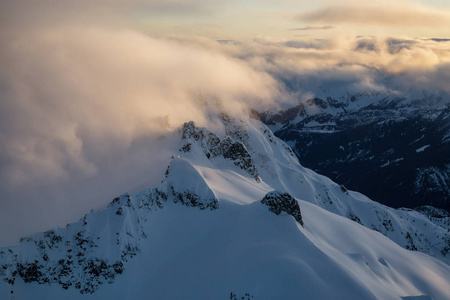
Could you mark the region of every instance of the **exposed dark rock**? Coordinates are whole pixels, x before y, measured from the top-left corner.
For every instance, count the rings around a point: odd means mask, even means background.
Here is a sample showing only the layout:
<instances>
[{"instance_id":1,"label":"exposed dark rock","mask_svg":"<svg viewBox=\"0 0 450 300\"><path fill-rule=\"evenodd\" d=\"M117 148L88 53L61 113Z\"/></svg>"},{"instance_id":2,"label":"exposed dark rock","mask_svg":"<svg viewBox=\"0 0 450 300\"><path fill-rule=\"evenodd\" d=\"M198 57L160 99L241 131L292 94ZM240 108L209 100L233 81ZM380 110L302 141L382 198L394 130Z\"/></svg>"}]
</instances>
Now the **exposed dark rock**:
<instances>
[{"instance_id":1,"label":"exposed dark rock","mask_svg":"<svg viewBox=\"0 0 450 300\"><path fill-rule=\"evenodd\" d=\"M269 207L269 211L270 211L278 215L284 212L294 217L296 221L300 223L303 227L303 222L299 204L290 194L277 191L273 191L268 193L267 193L261 201L261 203Z\"/></svg>"},{"instance_id":2,"label":"exposed dark rock","mask_svg":"<svg viewBox=\"0 0 450 300\"><path fill-rule=\"evenodd\" d=\"M190 143L188 143L186 144L181 147L181 151L185 152L186 153L191 151L191 148L192 144Z\"/></svg>"},{"instance_id":3,"label":"exposed dark rock","mask_svg":"<svg viewBox=\"0 0 450 300\"><path fill-rule=\"evenodd\" d=\"M404 247L407 249L412 251L416 251L418 250L415 244L414 243L413 239L410 233L408 231L406 234L407 243L409 243Z\"/></svg>"},{"instance_id":4,"label":"exposed dark rock","mask_svg":"<svg viewBox=\"0 0 450 300\"><path fill-rule=\"evenodd\" d=\"M219 203L217 199L216 198L206 199L201 199L199 196L192 192L188 191L183 191L179 192L174 190L173 186L171 186L171 190L174 197L174 202L176 203L180 203L183 205L190 207L196 207L202 210L208 209L213 210L219 208Z\"/></svg>"},{"instance_id":5,"label":"exposed dark rock","mask_svg":"<svg viewBox=\"0 0 450 300\"><path fill-rule=\"evenodd\" d=\"M254 298L254 296L248 293L246 293L242 296L238 296L236 293L232 292L231 291L229 299L232 300L250 300Z\"/></svg>"},{"instance_id":6,"label":"exposed dark rock","mask_svg":"<svg viewBox=\"0 0 450 300\"><path fill-rule=\"evenodd\" d=\"M348 194L348 191L344 185L340 185L340 188L342 192Z\"/></svg>"},{"instance_id":7,"label":"exposed dark rock","mask_svg":"<svg viewBox=\"0 0 450 300\"><path fill-rule=\"evenodd\" d=\"M221 156L232 161L236 166L250 174L257 182L260 182L259 174L251 156L242 141L247 138L244 137L246 133L241 130L228 131L228 133L233 135L238 141L234 141L229 135L221 139L208 130L196 127L194 122L185 123L182 129L182 140L184 143L181 147L181 151L185 152L189 152L191 149L193 141L199 142L206 157L210 159Z\"/></svg>"},{"instance_id":8,"label":"exposed dark rock","mask_svg":"<svg viewBox=\"0 0 450 300\"><path fill-rule=\"evenodd\" d=\"M352 221L357 222L359 224L363 225L359 217L353 213L351 212L350 211L349 217Z\"/></svg>"}]
</instances>

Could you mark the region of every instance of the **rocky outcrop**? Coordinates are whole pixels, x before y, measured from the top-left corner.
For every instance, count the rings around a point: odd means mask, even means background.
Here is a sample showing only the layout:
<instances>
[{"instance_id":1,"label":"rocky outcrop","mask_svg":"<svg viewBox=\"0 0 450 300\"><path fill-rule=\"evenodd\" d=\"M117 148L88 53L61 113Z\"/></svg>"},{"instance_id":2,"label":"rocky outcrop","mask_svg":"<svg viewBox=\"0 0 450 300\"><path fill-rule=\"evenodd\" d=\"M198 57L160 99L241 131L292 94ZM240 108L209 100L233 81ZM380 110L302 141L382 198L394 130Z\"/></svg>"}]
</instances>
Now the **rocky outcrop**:
<instances>
[{"instance_id":1,"label":"rocky outcrop","mask_svg":"<svg viewBox=\"0 0 450 300\"><path fill-rule=\"evenodd\" d=\"M205 155L209 160L218 157L222 157L232 161L235 165L249 174L258 182L261 180L257 169L252 158L243 142L240 139L236 141L230 136L226 136L222 139L213 133L205 129L196 127L195 123L191 121L192 122L185 123L182 129L182 144L180 148L180 152L189 153L191 150L193 142L199 143Z\"/></svg>"},{"instance_id":2,"label":"rocky outcrop","mask_svg":"<svg viewBox=\"0 0 450 300\"><path fill-rule=\"evenodd\" d=\"M262 204L268 206L269 210L277 215L279 215L283 212L294 217L296 221L300 223L302 226L304 225L299 205L297 201L292 196L287 193L283 193L278 191L274 191L267 193L261 201Z\"/></svg>"}]
</instances>

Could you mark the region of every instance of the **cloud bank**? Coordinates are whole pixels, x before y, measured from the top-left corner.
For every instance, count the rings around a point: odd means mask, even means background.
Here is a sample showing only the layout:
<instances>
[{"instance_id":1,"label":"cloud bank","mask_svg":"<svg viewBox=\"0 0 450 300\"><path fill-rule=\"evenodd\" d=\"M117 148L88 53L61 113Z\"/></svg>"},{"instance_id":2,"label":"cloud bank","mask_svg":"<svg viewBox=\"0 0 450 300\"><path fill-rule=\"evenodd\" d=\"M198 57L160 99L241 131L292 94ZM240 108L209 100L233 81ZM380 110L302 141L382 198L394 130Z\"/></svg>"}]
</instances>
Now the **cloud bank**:
<instances>
[{"instance_id":1,"label":"cloud bank","mask_svg":"<svg viewBox=\"0 0 450 300\"><path fill-rule=\"evenodd\" d=\"M227 111L240 111L241 103L265 105L278 94L278 83L267 73L255 71L246 62L214 50L178 40L150 37L133 29L114 29L97 26L70 26L51 28L45 26L13 33L2 32L0 55L2 66L0 73L0 180L2 184L0 217L3 227L0 243L8 243L22 235L74 221L92 208L98 208L107 203L114 197L125 192L135 192L159 181L176 146L172 138L182 123L192 119L204 126L211 122L208 118L208 102L219 102Z\"/></svg>"},{"instance_id":2,"label":"cloud bank","mask_svg":"<svg viewBox=\"0 0 450 300\"><path fill-rule=\"evenodd\" d=\"M252 65L254 69L266 72L285 84L285 92L289 93L291 97L311 97L315 95L325 96L321 91L324 86L334 94L339 94L372 92L395 93L406 97L413 92L417 94L424 90L447 97L450 92L450 87L444 83L450 73L449 65L450 61L450 43L446 41L439 41L427 39L338 36L332 39L288 40L259 39L235 45L237 55Z\"/></svg>"}]
</instances>

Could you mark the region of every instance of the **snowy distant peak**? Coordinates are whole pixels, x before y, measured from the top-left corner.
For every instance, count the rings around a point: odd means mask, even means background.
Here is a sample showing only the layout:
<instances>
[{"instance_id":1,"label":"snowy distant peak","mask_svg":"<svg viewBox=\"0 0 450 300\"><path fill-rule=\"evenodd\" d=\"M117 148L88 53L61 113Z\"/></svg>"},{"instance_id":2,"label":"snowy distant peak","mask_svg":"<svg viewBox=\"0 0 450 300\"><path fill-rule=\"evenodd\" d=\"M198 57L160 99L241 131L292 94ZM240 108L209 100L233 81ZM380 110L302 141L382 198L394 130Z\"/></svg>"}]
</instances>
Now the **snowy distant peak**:
<instances>
[{"instance_id":1,"label":"snowy distant peak","mask_svg":"<svg viewBox=\"0 0 450 300\"><path fill-rule=\"evenodd\" d=\"M420 206L422 207L418 207L414 208L414 210L419 212L424 215L428 217L430 221L450 231L450 214L448 211L430 206ZM450 251L450 243L447 248L449 249L446 251Z\"/></svg>"},{"instance_id":2,"label":"snowy distant peak","mask_svg":"<svg viewBox=\"0 0 450 300\"><path fill-rule=\"evenodd\" d=\"M286 110L275 112L253 112L253 116L261 120L280 138L289 144L303 165L338 182L346 185L349 189L359 191L374 200L395 208L404 207L412 208L424 205L430 205L450 211L450 134L450 97L430 92L407 91L400 93L383 92L370 94L334 93L318 95L306 101L299 101L297 105Z\"/></svg>"},{"instance_id":3,"label":"snowy distant peak","mask_svg":"<svg viewBox=\"0 0 450 300\"><path fill-rule=\"evenodd\" d=\"M308 123L315 120L307 120L313 116L322 115L330 117L341 117L364 109L375 110L383 109L387 111L392 110L397 110L396 116L398 116L398 111L405 115L414 111L435 109L442 110L449 105L450 100L442 98L440 95L424 91L403 93L388 91L383 93L379 92L373 93L353 93L347 92L341 95L329 95L331 94L316 95L316 97L305 100L288 109L279 111L268 111L262 112L252 111L251 115L269 125L273 131L279 130L284 125L291 123L296 124L301 121ZM319 120L318 124L328 122Z\"/></svg>"},{"instance_id":4,"label":"snowy distant peak","mask_svg":"<svg viewBox=\"0 0 450 300\"><path fill-rule=\"evenodd\" d=\"M425 215L430 218L435 218L439 219L446 218L450 218L450 213L443 209L436 208L431 206L423 206L413 209Z\"/></svg>"}]
</instances>

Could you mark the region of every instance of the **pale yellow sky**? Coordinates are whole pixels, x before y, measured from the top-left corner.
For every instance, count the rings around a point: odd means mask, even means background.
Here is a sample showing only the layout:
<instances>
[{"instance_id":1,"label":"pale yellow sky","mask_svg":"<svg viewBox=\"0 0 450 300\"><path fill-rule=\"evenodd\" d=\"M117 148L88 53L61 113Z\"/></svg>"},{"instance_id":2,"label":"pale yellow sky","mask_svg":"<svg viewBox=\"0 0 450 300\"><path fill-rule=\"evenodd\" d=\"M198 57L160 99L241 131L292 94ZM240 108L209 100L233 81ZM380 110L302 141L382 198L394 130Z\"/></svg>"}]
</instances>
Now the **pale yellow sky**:
<instances>
[{"instance_id":1,"label":"pale yellow sky","mask_svg":"<svg viewBox=\"0 0 450 300\"><path fill-rule=\"evenodd\" d=\"M91 25L110 26L117 28L131 26L140 30L156 35L199 36L215 39L251 39L261 37L270 37L289 40L296 39L331 38L338 36L381 36L419 38L450 38L450 0L379 0L375 1L361 0L259 0L231 0L227 1L217 0L100 0L96 1L80 0L76 2L65 0L58 1L42 0L37 5L35 1L28 0L8 1L0 0L0 24L2 28L41 24L53 26L67 25L71 23Z\"/></svg>"},{"instance_id":2,"label":"pale yellow sky","mask_svg":"<svg viewBox=\"0 0 450 300\"><path fill-rule=\"evenodd\" d=\"M221 4L216 1L207 1L200 4L194 1L181 7L176 5L137 5L132 8L132 20L143 29L154 34L197 35L217 39L251 39L257 37L272 37L286 39L329 38L337 35L374 36L396 36L416 38L450 38L450 1L435 0L427 1L396 0L386 1L377 1L375 5L372 1L297 1L286 0L280 1L269 1L231 1L226 4Z\"/></svg>"}]
</instances>

